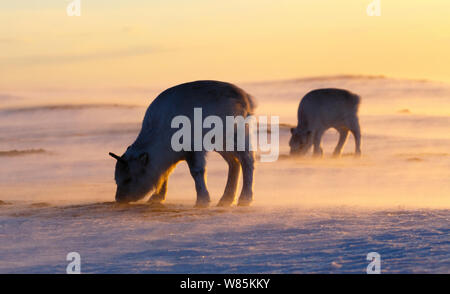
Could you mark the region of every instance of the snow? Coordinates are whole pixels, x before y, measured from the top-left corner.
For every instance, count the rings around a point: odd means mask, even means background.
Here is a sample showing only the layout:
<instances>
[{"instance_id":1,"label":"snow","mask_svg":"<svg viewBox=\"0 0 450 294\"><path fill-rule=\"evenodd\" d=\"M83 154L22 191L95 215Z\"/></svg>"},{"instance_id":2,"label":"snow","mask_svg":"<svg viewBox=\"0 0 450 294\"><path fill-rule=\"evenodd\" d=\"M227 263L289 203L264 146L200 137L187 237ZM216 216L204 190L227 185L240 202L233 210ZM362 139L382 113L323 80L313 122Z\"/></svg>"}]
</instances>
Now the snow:
<instances>
[{"instance_id":1,"label":"snow","mask_svg":"<svg viewBox=\"0 0 450 294\"><path fill-rule=\"evenodd\" d=\"M81 254L81 272L86 273L365 273L368 262L365 258L370 251L381 254L381 273L450 273L450 172L450 86L433 82L389 79L381 77L353 77L343 76L245 84L240 85L258 99L257 115L280 115L280 159L273 163L258 163L255 176L255 201L252 207L215 208L226 182L226 164L217 154L210 154L208 161L208 184L213 202L209 209L196 209L194 184L184 163L180 164L170 178L167 202L161 206L151 206L143 202L130 205L119 205L113 202L115 187L113 179L114 161L107 155L109 151L121 153L135 138L149 100L128 99L125 91L121 100L115 96L114 105L106 97L98 97L75 107L79 100L72 94L53 100L29 93L16 101L11 98L0 107L0 273L65 273L67 253L75 251ZM290 125L296 124L296 110L301 97L308 91L320 87L339 87L349 89L363 96L360 114L363 136L362 159L353 158L354 143L351 135L346 145L342 159L331 159L331 153L337 141L337 133L331 129L324 137L324 159L301 158L295 159L287 158ZM15 93L4 93L10 97L21 96Z\"/></svg>"},{"instance_id":2,"label":"snow","mask_svg":"<svg viewBox=\"0 0 450 294\"><path fill-rule=\"evenodd\" d=\"M225 209L219 208L195 209L187 205L170 204L163 208L153 208L143 204L122 207L111 202L59 207L52 206L35 208L25 205L13 209L6 214L2 207L1 262L0 271L11 273L64 273L67 265L65 259L66 253L74 251L80 253L83 273L364 273L367 266L366 255L373 250L381 255L382 273L449 273L449 210L397 210L369 211L344 208L330 209L266 208L258 205L254 207Z\"/></svg>"}]
</instances>

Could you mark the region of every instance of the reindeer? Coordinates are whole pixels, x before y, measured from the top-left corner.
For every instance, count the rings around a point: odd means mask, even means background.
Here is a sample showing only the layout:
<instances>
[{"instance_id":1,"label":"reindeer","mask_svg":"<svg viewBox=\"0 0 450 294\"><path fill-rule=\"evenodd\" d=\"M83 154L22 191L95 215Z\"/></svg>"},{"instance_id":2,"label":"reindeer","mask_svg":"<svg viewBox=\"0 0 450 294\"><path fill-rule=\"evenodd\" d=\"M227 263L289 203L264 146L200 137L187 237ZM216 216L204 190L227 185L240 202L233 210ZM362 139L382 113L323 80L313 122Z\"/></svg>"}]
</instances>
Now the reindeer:
<instances>
[{"instance_id":1,"label":"reindeer","mask_svg":"<svg viewBox=\"0 0 450 294\"><path fill-rule=\"evenodd\" d=\"M168 177L178 163L183 160L187 162L191 175L194 179L197 196L196 207L207 207L210 202L210 195L207 188L206 179L206 154L208 150L203 149L194 151L194 146L189 150L174 151L171 144L172 137L176 131L171 124L172 120L178 116L184 116L193 121L194 108L200 108L205 116L212 115L220 117L224 121L229 116L239 116L246 117L253 114L255 104L252 97L243 90L232 84L218 81L196 81L175 86L164 91L151 103L146 112L139 135L122 156L110 152L111 156L117 160L115 170L115 180L117 187L115 198L117 202L127 203L140 200L153 190L153 194L148 202L159 203L165 200L168 187ZM230 206L234 201L241 168L243 172L243 187L239 198L238 205L249 205L253 199L254 153L247 148L242 151L217 151L229 165L228 178L224 193L219 202L218 206ZM245 139L249 141L248 132Z\"/></svg>"},{"instance_id":2,"label":"reindeer","mask_svg":"<svg viewBox=\"0 0 450 294\"><path fill-rule=\"evenodd\" d=\"M360 100L359 96L346 90L338 89L317 89L306 94L301 101L298 110L298 124L296 128L291 128L290 151L291 155L304 155L313 144L314 146L313 156L323 156L323 151L321 145L322 136L327 129L334 128L338 131L340 136L338 143L333 152L333 156L339 156L347 138L349 130L355 138L355 152L356 156L360 156L361 152L360 146L361 142L360 126L358 116L358 111Z\"/></svg>"}]
</instances>

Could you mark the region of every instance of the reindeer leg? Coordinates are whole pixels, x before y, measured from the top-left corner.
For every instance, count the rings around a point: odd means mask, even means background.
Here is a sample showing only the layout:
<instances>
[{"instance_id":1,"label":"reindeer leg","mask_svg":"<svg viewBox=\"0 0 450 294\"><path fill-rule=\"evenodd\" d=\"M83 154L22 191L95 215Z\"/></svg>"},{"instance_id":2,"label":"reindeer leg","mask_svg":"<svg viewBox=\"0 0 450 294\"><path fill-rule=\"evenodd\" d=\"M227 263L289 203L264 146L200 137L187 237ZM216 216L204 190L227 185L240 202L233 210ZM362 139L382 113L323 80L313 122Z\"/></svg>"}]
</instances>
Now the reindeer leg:
<instances>
[{"instance_id":1,"label":"reindeer leg","mask_svg":"<svg viewBox=\"0 0 450 294\"><path fill-rule=\"evenodd\" d=\"M361 135L359 122L357 118L355 118L352 123L350 131L351 131L354 137L355 141L355 156L359 157L360 155L361 157Z\"/></svg>"},{"instance_id":2,"label":"reindeer leg","mask_svg":"<svg viewBox=\"0 0 450 294\"><path fill-rule=\"evenodd\" d=\"M240 164L238 160L232 153L228 152L219 152L228 164L229 168L228 174L228 178L224 193L219 202L217 206L230 206L234 201L239 180L240 170Z\"/></svg>"},{"instance_id":3,"label":"reindeer leg","mask_svg":"<svg viewBox=\"0 0 450 294\"><path fill-rule=\"evenodd\" d=\"M334 151L333 154L334 157L339 157L341 153L343 147L347 139L348 135L348 130L346 129L339 129L338 131L340 135L338 143L336 146Z\"/></svg>"},{"instance_id":4,"label":"reindeer leg","mask_svg":"<svg viewBox=\"0 0 450 294\"><path fill-rule=\"evenodd\" d=\"M242 152L238 152L238 157L240 161L242 167L243 175L243 185L238 204L240 206L246 206L250 205L253 200L253 186L254 164L254 156L253 151L246 151Z\"/></svg>"},{"instance_id":5,"label":"reindeer leg","mask_svg":"<svg viewBox=\"0 0 450 294\"><path fill-rule=\"evenodd\" d=\"M148 201L148 203L160 203L164 201L167 193L168 183L168 178L166 178L161 185L157 191L152 195Z\"/></svg>"},{"instance_id":6,"label":"reindeer leg","mask_svg":"<svg viewBox=\"0 0 450 294\"><path fill-rule=\"evenodd\" d=\"M206 180L206 152L192 152L187 156L186 160L188 164L191 174L195 182L195 186L197 194L196 207L207 207L210 202L210 197L209 193L207 189Z\"/></svg>"},{"instance_id":7,"label":"reindeer leg","mask_svg":"<svg viewBox=\"0 0 450 294\"><path fill-rule=\"evenodd\" d=\"M314 146L313 156L315 157L319 157L323 156L323 150L321 146L321 141L324 131L325 130L316 130L318 131L314 132L313 142Z\"/></svg>"}]
</instances>

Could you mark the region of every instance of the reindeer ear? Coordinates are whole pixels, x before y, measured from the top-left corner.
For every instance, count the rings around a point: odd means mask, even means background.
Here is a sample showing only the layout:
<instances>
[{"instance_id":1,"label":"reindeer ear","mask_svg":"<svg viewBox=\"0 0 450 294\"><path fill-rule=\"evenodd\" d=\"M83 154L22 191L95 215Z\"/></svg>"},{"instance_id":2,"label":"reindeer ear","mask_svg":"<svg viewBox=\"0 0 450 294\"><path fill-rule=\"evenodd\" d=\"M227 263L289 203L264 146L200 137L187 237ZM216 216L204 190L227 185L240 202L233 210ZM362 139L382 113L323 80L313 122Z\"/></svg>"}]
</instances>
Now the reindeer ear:
<instances>
[{"instance_id":1,"label":"reindeer ear","mask_svg":"<svg viewBox=\"0 0 450 294\"><path fill-rule=\"evenodd\" d=\"M141 153L139 156L139 159L143 165L147 165L149 160L148 155L148 153L147 152L143 152L145 153Z\"/></svg>"}]
</instances>

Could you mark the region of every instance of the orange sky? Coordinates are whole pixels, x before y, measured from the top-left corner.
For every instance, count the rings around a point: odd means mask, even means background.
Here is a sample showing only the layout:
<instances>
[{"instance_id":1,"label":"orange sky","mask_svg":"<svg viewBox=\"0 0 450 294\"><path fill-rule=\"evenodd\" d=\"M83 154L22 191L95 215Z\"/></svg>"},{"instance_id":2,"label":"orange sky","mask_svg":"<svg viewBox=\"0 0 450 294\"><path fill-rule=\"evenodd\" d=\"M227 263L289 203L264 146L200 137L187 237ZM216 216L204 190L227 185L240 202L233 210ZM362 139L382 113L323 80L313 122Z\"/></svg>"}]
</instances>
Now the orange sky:
<instances>
[{"instance_id":1,"label":"orange sky","mask_svg":"<svg viewBox=\"0 0 450 294\"><path fill-rule=\"evenodd\" d=\"M67 0L17 0L0 3L0 90L47 88L143 87L174 84L195 79L216 79L238 82L342 74L369 74L411 78L422 78L450 82L450 2L446 0L381 0L381 17L368 17L366 7L373 0L304 0L229 0L225 1L199 0L148 1L142 0L99 0L95 1L81 0L83 14L79 17L67 17L66 12Z\"/></svg>"}]
</instances>

